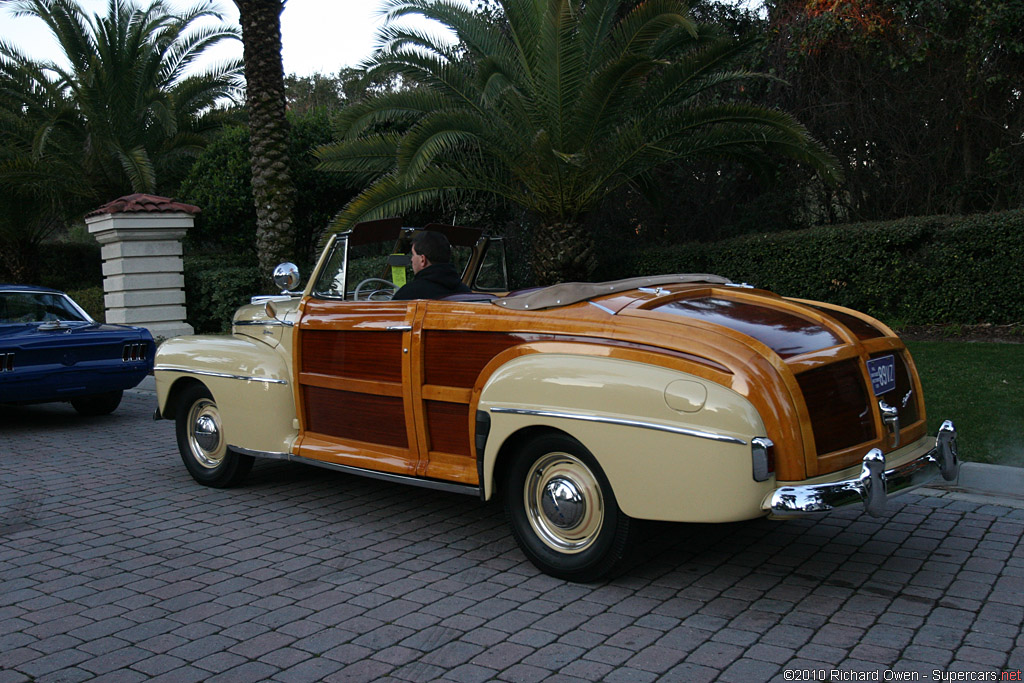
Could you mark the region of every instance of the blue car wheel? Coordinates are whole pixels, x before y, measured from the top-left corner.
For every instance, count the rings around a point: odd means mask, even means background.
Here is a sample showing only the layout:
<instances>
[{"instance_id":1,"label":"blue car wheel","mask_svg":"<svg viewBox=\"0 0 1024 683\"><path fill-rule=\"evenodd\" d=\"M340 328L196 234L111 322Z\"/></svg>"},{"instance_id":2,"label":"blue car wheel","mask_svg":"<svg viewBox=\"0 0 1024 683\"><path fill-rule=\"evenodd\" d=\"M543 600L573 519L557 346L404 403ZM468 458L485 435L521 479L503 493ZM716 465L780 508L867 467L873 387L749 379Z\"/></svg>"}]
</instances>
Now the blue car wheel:
<instances>
[{"instance_id":1,"label":"blue car wheel","mask_svg":"<svg viewBox=\"0 0 1024 683\"><path fill-rule=\"evenodd\" d=\"M98 416L107 415L113 412L119 405L122 399L123 393L122 389L101 394L82 397L70 400L72 406L79 415L86 416Z\"/></svg>"}]
</instances>

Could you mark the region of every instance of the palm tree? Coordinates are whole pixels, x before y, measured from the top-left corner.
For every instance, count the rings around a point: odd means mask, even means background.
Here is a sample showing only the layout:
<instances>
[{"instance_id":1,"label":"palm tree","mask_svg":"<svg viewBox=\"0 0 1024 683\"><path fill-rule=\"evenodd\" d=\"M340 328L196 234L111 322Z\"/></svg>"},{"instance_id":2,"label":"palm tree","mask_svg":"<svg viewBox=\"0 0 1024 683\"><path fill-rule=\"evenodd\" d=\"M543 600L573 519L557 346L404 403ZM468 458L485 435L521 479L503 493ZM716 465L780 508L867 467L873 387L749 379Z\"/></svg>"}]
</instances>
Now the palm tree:
<instances>
[{"instance_id":1,"label":"palm tree","mask_svg":"<svg viewBox=\"0 0 1024 683\"><path fill-rule=\"evenodd\" d=\"M7 42L0 42L0 249L0 266L17 279L31 280L36 261L35 254L43 240L102 203L131 192L165 192L177 185L197 154L231 114L214 106L220 99L236 97L241 87L241 64L237 61L217 65L203 72L195 72L194 63L211 45L238 37L238 29L223 25L197 27L197 21L220 15L202 4L176 15L163 0L158 0L144 10L125 0L109 0L105 17L90 16L71 0L16 0L4 2L16 15L37 17L47 25L63 52L63 62L34 60Z\"/></svg>"},{"instance_id":2,"label":"palm tree","mask_svg":"<svg viewBox=\"0 0 1024 683\"><path fill-rule=\"evenodd\" d=\"M349 108L341 120L339 141L318 151L322 169L350 174L369 184L337 217L332 227L341 230L357 221L404 213L445 196L487 192L528 210L540 224L533 241L534 270L540 282L588 278L595 265L592 242L583 220L609 193L627 184L643 189L653 187L657 173L669 162L712 156L729 157L760 165L770 152L811 164L825 174L836 174L834 162L794 119L783 113L735 99L740 84L761 76L732 65L749 45L721 37L715 30L694 24L681 0L618 0L497 0L484 13L447 0L389 0L380 48L366 65L371 75L396 75L415 87L381 96ZM412 15L421 15L447 26L459 38L456 46L398 22Z\"/></svg>"},{"instance_id":3,"label":"palm tree","mask_svg":"<svg viewBox=\"0 0 1024 683\"><path fill-rule=\"evenodd\" d=\"M48 237L65 225L65 217L97 206L89 203L91 195L82 179L82 167L74 154L66 151L76 149L80 131L80 121L72 103L65 93L55 87L39 87L24 72L20 81L11 78L12 74L0 73L0 153L0 281L6 276L17 282L31 282L35 279L38 246ZM41 140L37 138L43 111L49 123ZM10 97L11 91L29 94L30 98ZM31 98L31 107L21 104ZM35 150L47 150L38 155Z\"/></svg>"},{"instance_id":4,"label":"palm tree","mask_svg":"<svg viewBox=\"0 0 1024 683\"><path fill-rule=\"evenodd\" d=\"M20 0L10 3L16 16L34 16L44 21L61 48L66 63L33 60L9 44L0 43L0 108L33 126L29 157L37 162L55 156L78 165L75 183L88 185L93 201L105 201L129 192L151 192L174 185L229 114L214 106L220 99L237 97L241 86L241 63L237 60L213 66L204 72L193 73L195 61L210 47L222 41L238 38L238 28L226 25L197 26L204 18L222 16L203 3L176 15L164 0L157 0L144 10L129 0L109 0L105 17L89 16L72 0ZM0 179L19 184L25 180L16 167L0 166Z\"/></svg>"},{"instance_id":5,"label":"palm tree","mask_svg":"<svg viewBox=\"0 0 1024 683\"><path fill-rule=\"evenodd\" d=\"M261 270L268 273L280 262L294 258L295 238L292 226L295 201L295 188L291 176L289 148L289 129L286 114L285 88L281 52L280 16L285 0L234 0L239 12L243 35L247 107L249 117L252 183L257 219L257 253Z\"/></svg>"}]
</instances>

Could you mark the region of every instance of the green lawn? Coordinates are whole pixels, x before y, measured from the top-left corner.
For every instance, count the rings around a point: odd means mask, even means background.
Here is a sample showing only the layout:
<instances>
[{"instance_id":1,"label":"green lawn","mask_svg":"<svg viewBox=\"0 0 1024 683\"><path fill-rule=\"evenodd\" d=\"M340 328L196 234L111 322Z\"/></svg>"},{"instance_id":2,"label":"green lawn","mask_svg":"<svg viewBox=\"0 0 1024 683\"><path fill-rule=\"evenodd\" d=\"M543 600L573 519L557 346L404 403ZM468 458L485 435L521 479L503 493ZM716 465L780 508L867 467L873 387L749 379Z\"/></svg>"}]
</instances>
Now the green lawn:
<instances>
[{"instance_id":1,"label":"green lawn","mask_svg":"<svg viewBox=\"0 0 1024 683\"><path fill-rule=\"evenodd\" d=\"M907 343L921 377L926 402L929 434L935 434L943 419L952 419L957 426L961 459L971 461L1024 467L1024 344L1014 343L937 341Z\"/></svg>"}]
</instances>

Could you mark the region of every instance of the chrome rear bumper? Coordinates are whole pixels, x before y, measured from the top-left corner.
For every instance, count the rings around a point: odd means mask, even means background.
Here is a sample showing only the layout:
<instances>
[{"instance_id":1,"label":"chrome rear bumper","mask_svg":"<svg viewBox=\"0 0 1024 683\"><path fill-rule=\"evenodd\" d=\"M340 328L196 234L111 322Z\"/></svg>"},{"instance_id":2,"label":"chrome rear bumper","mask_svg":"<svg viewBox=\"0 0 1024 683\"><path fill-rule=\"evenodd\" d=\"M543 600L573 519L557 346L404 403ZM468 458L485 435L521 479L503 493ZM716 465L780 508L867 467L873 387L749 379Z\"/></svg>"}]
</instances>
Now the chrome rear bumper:
<instances>
[{"instance_id":1,"label":"chrome rear bumper","mask_svg":"<svg viewBox=\"0 0 1024 683\"><path fill-rule=\"evenodd\" d=\"M949 482L957 477L959 466L957 451L956 429L951 421L947 420L941 426L934 448L916 459L890 470L885 470L885 457L879 449L873 449L864 456L860 477L832 483L781 487L766 499L764 506L772 517L781 518L806 516L825 513L862 504L865 511L874 516L882 516L888 497L898 493L904 493L931 482L941 476Z\"/></svg>"}]
</instances>

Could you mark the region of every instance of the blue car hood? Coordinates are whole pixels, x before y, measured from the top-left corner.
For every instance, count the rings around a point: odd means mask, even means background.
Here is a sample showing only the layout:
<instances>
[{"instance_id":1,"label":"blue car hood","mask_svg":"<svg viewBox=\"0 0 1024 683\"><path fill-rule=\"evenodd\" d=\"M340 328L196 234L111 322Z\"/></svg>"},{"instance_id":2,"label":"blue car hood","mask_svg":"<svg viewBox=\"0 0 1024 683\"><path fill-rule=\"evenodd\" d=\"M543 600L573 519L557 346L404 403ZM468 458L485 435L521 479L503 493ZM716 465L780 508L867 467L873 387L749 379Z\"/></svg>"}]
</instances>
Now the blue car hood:
<instances>
[{"instance_id":1,"label":"blue car hood","mask_svg":"<svg viewBox=\"0 0 1024 683\"><path fill-rule=\"evenodd\" d=\"M0 324L0 344L8 345L13 344L21 347L39 345L48 346L52 344L58 345L87 342L99 338L107 340L119 338L127 339L150 338L148 332L143 329L126 326L94 323L70 322L47 328L47 323L26 323Z\"/></svg>"}]
</instances>

